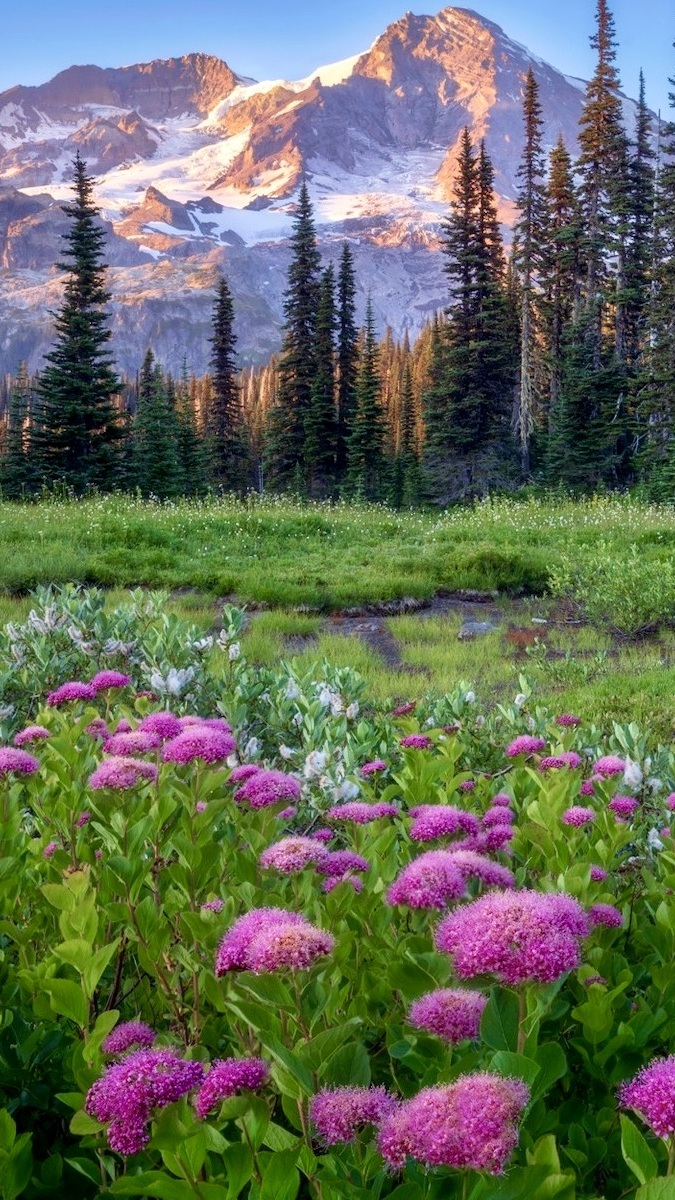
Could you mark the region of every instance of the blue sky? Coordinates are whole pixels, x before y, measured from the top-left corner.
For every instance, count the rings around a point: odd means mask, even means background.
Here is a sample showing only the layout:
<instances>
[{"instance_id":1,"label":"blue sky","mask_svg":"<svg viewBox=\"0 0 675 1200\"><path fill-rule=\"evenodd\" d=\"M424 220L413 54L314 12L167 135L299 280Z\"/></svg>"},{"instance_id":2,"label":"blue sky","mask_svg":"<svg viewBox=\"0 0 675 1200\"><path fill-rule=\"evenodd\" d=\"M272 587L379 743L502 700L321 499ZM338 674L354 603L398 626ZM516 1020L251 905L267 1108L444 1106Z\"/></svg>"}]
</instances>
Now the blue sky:
<instances>
[{"instance_id":1,"label":"blue sky","mask_svg":"<svg viewBox=\"0 0 675 1200\"><path fill-rule=\"evenodd\" d=\"M201 50L221 56L236 72L258 78L302 78L315 67L365 50L386 25L401 16L410 0L265 0L122 0L98 6L89 0L30 0L26 6L12 0L1 17L3 51L0 62L0 88L42 82L74 62L114 66ZM503 26L507 34L567 73L587 77L594 62L587 40L594 23L595 0L475 0L476 11ZM650 106L667 110L668 77L675 75L675 7L672 0L611 0L620 44L619 67L625 92L635 95L639 68L644 67ZM438 5L421 2L412 6L417 13L438 11Z\"/></svg>"}]
</instances>

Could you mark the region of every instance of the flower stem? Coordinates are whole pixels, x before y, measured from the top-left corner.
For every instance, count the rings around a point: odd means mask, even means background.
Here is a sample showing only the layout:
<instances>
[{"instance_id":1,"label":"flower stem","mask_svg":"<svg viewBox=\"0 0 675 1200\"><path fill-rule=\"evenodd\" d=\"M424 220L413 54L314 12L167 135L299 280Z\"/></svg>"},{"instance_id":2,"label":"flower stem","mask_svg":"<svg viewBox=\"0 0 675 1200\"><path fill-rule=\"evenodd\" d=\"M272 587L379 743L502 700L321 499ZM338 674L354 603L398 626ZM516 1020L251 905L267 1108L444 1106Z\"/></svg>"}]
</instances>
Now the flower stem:
<instances>
[{"instance_id":1,"label":"flower stem","mask_svg":"<svg viewBox=\"0 0 675 1200\"><path fill-rule=\"evenodd\" d=\"M524 990L518 991L518 1021L517 1054L523 1054L525 1047L527 1034L526 1033L525 1024L527 1008L526 998L526 994Z\"/></svg>"},{"instance_id":2,"label":"flower stem","mask_svg":"<svg viewBox=\"0 0 675 1200\"><path fill-rule=\"evenodd\" d=\"M669 1154L666 1175L671 1177L675 1172L675 1135L671 1135L669 1142Z\"/></svg>"}]
</instances>

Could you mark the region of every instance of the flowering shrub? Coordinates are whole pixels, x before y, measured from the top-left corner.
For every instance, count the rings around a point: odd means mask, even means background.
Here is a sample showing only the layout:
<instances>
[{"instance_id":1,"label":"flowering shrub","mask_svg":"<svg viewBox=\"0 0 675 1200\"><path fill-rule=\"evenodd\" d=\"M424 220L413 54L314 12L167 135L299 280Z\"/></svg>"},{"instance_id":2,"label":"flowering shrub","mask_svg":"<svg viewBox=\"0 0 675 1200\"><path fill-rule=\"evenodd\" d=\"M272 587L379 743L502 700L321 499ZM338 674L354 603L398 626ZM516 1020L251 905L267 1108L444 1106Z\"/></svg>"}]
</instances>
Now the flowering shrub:
<instances>
[{"instance_id":1,"label":"flowering shrub","mask_svg":"<svg viewBox=\"0 0 675 1200\"><path fill-rule=\"evenodd\" d=\"M300 676L291 665L255 672L236 646L241 617L233 612L210 664L199 655L157 658L149 673L188 672L190 688L143 687L150 665L140 631L133 655L110 665L80 649L29 703L21 699L0 747L0 982L4 1014L0 1037L0 1197L152 1196L162 1200L358 1200L371 1196L395 1200L667 1200L675 1162L675 1089L670 1051L675 1020L675 764L670 747L652 747L635 725L618 726L607 742L571 714L551 715L525 695L487 715L464 683L451 695L383 711L366 710L358 677L320 664Z\"/></svg>"}]
</instances>

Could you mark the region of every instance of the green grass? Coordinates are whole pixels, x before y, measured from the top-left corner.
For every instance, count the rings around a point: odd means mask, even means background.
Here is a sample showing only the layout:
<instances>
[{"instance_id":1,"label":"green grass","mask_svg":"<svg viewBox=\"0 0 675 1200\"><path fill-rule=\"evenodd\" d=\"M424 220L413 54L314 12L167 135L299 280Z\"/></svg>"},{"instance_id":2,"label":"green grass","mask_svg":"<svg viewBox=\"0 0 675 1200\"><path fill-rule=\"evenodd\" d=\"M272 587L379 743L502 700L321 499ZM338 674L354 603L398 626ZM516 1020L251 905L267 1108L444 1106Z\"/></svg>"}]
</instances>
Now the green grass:
<instances>
[{"instance_id":1,"label":"green grass","mask_svg":"<svg viewBox=\"0 0 675 1200\"><path fill-rule=\"evenodd\" d=\"M514 593L546 592L549 572L563 551L582 554L602 549L602 555L627 556L635 544L646 562L666 562L675 548L675 509L612 496L579 502L567 500L493 501L440 513L397 513L378 506L306 504L274 498L155 504L128 497L47 502L31 505L0 504L0 590L21 594L40 583L73 581L117 589L139 585L166 589L193 588L206 596L236 596L242 603L261 602L280 608L302 605L326 611L353 604L406 597L429 597L440 589L476 589Z\"/></svg>"}]
</instances>

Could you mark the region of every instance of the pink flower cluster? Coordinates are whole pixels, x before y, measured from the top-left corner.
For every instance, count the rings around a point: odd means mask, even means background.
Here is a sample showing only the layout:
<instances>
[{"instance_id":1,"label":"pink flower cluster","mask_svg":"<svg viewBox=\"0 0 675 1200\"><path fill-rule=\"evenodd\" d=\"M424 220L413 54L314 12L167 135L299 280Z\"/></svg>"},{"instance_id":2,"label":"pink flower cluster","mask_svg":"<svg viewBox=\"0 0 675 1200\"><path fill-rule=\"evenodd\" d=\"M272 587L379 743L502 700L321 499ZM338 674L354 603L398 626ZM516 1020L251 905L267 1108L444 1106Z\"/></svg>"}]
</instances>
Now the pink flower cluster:
<instances>
[{"instance_id":1,"label":"pink flower cluster","mask_svg":"<svg viewBox=\"0 0 675 1200\"><path fill-rule=\"evenodd\" d=\"M412 1004L409 1015L409 1021L415 1027L433 1033L449 1044L455 1044L466 1039L474 1039L478 1037L481 1018L488 998L481 993L465 989L450 988L435 990L425 994Z\"/></svg>"},{"instance_id":2,"label":"pink flower cluster","mask_svg":"<svg viewBox=\"0 0 675 1200\"><path fill-rule=\"evenodd\" d=\"M501 1174L518 1140L517 1123L529 1098L529 1088L520 1080L486 1072L460 1076L452 1084L426 1088L411 1099L400 1104L381 1124L378 1143L381 1154L392 1169L402 1170L409 1155L428 1167L443 1166L487 1172L493 1175Z\"/></svg>"},{"instance_id":3,"label":"pink flower cluster","mask_svg":"<svg viewBox=\"0 0 675 1200\"><path fill-rule=\"evenodd\" d=\"M135 786L138 782L147 781L155 781L157 777L157 768L154 764L144 762L134 758L114 756L104 760L91 776L89 780L89 786L94 790L112 789L117 790L126 790Z\"/></svg>"},{"instance_id":4,"label":"pink flower cluster","mask_svg":"<svg viewBox=\"0 0 675 1200\"><path fill-rule=\"evenodd\" d=\"M564 824L574 827L581 827L591 823L596 819L596 812L591 808L575 805L567 809L563 814L561 819Z\"/></svg>"},{"instance_id":5,"label":"pink flower cluster","mask_svg":"<svg viewBox=\"0 0 675 1200\"><path fill-rule=\"evenodd\" d=\"M90 1088L85 1101L85 1111L101 1123L108 1124L108 1141L112 1150L124 1155L138 1154L149 1140L149 1125L153 1110L165 1107L199 1085L205 1075L202 1063L182 1060L168 1049L144 1049L130 1055L108 1069Z\"/></svg>"},{"instance_id":6,"label":"pink flower cluster","mask_svg":"<svg viewBox=\"0 0 675 1200\"><path fill-rule=\"evenodd\" d=\"M120 1024L105 1038L102 1044L102 1051L107 1054L123 1054L133 1046L139 1046L143 1048L149 1048L155 1040L156 1035L150 1026L142 1022L134 1021Z\"/></svg>"},{"instance_id":7,"label":"pink flower cluster","mask_svg":"<svg viewBox=\"0 0 675 1200\"><path fill-rule=\"evenodd\" d=\"M54 691L48 694L46 702L49 707L57 707L62 704L78 700L95 700L97 692L92 683L85 683L78 681L67 681Z\"/></svg>"},{"instance_id":8,"label":"pink flower cluster","mask_svg":"<svg viewBox=\"0 0 675 1200\"><path fill-rule=\"evenodd\" d=\"M97 693L112 688L121 688L130 685L132 681L131 676L115 670L102 670L93 677L90 682L91 685Z\"/></svg>"},{"instance_id":9,"label":"pink flower cluster","mask_svg":"<svg viewBox=\"0 0 675 1200\"><path fill-rule=\"evenodd\" d=\"M39 761L32 755L22 749L10 747L0 747L0 777L11 774L31 775L39 769Z\"/></svg>"},{"instance_id":10,"label":"pink flower cluster","mask_svg":"<svg viewBox=\"0 0 675 1200\"><path fill-rule=\"evenodd\" d=\"M438 927L435 939L436 948L453 956L455 972L461 980L484 974L493 974L504 984L515 986L528 982L549 983L578 966L581 959L579 941L589 933L589 920L578 902L567 894L522 890L487 894L449 914Z\"/></svg>"},{"instance_id":11,"label":"pink flower cluster","mask_svg":"<svg viewBox=\"0 0 675 1200\"><path fill-rule=\"evenodd\" d=\"M555 723L562 727L575 727L581 725L581 718L572 714L565 713L558 715L555 719Z\"/></svg>"},{"instance_id":12,"label":"pink flower cluster","mask_svg":"<svg viewBox=\"0 0 675 1200\"><path fill-rule=\"evenodd\" d=\"M412 840L422 842L429 841L458 834L478 834L479 822L474 815L449 805L420 805L410 810L410 815L413 819L410 835Z\"/></svg>"},{"instance_id":13,"label":"pink flower cluster","mask_svg":"<svg viewBox=\"0 0 675 1200\"><path fill-rule=\"evenodd\" d=\"M387 764L382 760L378 759L365 763L361 768L361 775L366 778L372 774L375 774L386 770Z\"/></svg>"},{"instance_id":14,"label":"pink flower cluster","mask_svg":"<svg viewBox=\"0 0 675 1200\"><path fill-rule=\"evenodd\" d=\"M219 726L200 722L186 727L175 737L166 742L163 749L162 756L165 762L174 762L180 764L188 764L198 759L210 764L222 761L236 750L236 743L232 734Z\"/></svg>"},{"instance_id":15,"label":"pink flower cluster","mask_svg":"<svg viewBox=\"0 0 675 1200\"><path fill-rule=\"evenodd\" d=\"M310 1105L310 1117L322 1141L329 1146L342 1142L350 1142L354 1140L359 1129L365 1125L379 1125L382 1120L396 1109L398 1101L383 1087L340 1087L333 1089L325 1088L312 1098Z\"/></svg>"},{"instance_id":16,"label":"pink flower cluster","mask_svg":"<svg viewBox=\"0 0 675 1200\"><path fill-rule=\"evenodd\" d=\"M316 864L324 853L321 844L314 838L299 836L289 836L266 848L259 858L260 867L267 869L272 868L284 874L291 874L301 871L311 864Z\"/></svg>"},{"instance_id":17,"label":"pink flower cluster","mask_svg":"<svg viewBox=\"0 0 675 1200\"><path fill-rule=\"evenodd\" d=\"M259 1058L238 1059L230 1058L225 1060L214 1060L194 1100L194 1106L198 1117L203 1118L223 1100L244 1089L253 1090L265 1085L269 1076L269 1068L267 1063Z\"/></svg>"},{"instance_id":18,"label":"pink flower cluster","mask_svg":"<svg viewBox=\"0 0 675 1200\"><path fill-rule=\"evenodd\" d=\"M28 744L47 739L51 736L49 730L40 725L30 725L17 733L14 738L14 745L18 747Z\"/></svg>"},{"instance_id":19,"label":"pink flower cluster","mask_svg":"<svg viewBox=\"0 0 675 1200\"><path fill-rule=\"evenodd\" d=\"M256 973L270 972L286 968L301 969L309 967L318 958L330 953L334 946L334 938L309 922L303 915L278 908L262 908L252 910L237 920L222 940L216 955L216 975L220 976L232 970L250 970Z\"/></svg>"},{"instance_id":20,"label":"pink flower cluster","mask_svg":"<svg viewBox=\"0 0 675 1200\"><path fill-rule=\"evenodd\" d=\"M467 892L464 878L454 861L450 852L445 850L431 850L421 855L406 866L388 890L387 901L391 906L404 905L412 909L443 908L450 902L462 898Z\"/></svg>"},{"instance_id":21,"label":"pink flower cluster","mask_svg":"<svg viewBox=\"0 0 675 1200\"><path fill-rule=\"evenodd\" d=\"M159 746L161 739L157 733L138 729L131 731L116 731L113 735L104 738L104 750L106 754L113 756L117 755L128 756L147 753Z\"/></svg>"},{"instance_id":22,"label":"pink flower cluster","mask_svg":"<svg viewBox=\"0 0 675 1200\"><path fill-rule=\"evenodd\" d=\"M588 918L593 926L603 925L607 927L621 927L623 924L623 916L620 910L614 906L609 904L598 903L591 906L588 912Z\"/></svg>"},{"instance_id":23,"label":"pink flower cluster","mask_svg":"<svg viewBox=\"0 0 675 1200\"><path fill-rule=\"evenodd\" d=\"M464 879L474 878L482 883L487 887L510 888L515 887L515 879L511 871L500 864L494 862L480 853L465 847L461 843L448 852L453 863Z\"/></svg>"},{"instance_id":24,"label":"pink flower cluster","mask_svg":"<svg viewBox=\"0 0 675 1200\"><path fill-rule=\"evenodd\" d=\"M248 777L240 788L234 793L235 802L248 805L251 809L256 810L270 806L281 801L298 801L301 796L301 789L299 781L294 777L277 770L264 770L260 769Z\"/></svg>"},{"instance_id":25,"label":"pink flower cluster","mask_svg":"<svg viewBox=\"0 0 675 1200\"><path fill-rule=\"evenodd\" d=\"M395 817L398 813L397 807L392 804L382 803L349 802L338 806L331 807L327 814L328 820L350 822L361 826L386 817Z\"/></svg>"},{"instance_id":26,"label":"pink flower cluster","mask_svg":"<svg viewBox=\"0 0 675 1200\"><path fill-rule=\"evenodd\" d=\"M422 749L428 749L432 748L434 744L432 739L426 735L420 734L412 734L400 739L400 745L405 748Z\"/></svg>"},{"instance_id":27,"label":"pink flower cluster","mask_svg":"<svg viewBox=\"0 0 675 1200\"><path fill-rule=\"evenodd\" d=\"M546 756L542 757L539 763L539 770L544 771L554 769L558 769L567 768L571 770L579 767L582 763L582 759L580 755L573 751L563 751L556 755Z\"/></svg>"},{"instance_id":28,"label":"pink flower cluster","mask_svg":"<svg viewBox=\"0 0 675 1200\"><path fill-rule=\"evenodd\" d=\"M607 807L617 816L623 819L629 818L634 815L639 806L639 801L633 797L621 796L614 796Z\"/></svg>"},{"instance_id":29,"label":"pink flower cluster","mask_svg":"<svg viewBox=\"0 0 675 1200\"><path fill-rule=\"evenodd\" d=\"M482 826L487 829L497 826L512 825L515 821L515 817L509 808L502 806L496 806L487 810L482 818Z\"/></svg>"},{"instance_id":30,"label":"pink flower cluster","mask_svg":"<svg viewBox=\"0 0 675 1200\"><path fill-rule=\"evenodd\" d=\"M625 763L623 759L613 755L608 755L602 757L596 761L593 768L595 773L603 778L607 778L624 773L625 769Z\"/></svg>"},{"instance_id":31,"label":"pink flower cluster","mask_svg":"<svg viewBox=\"0 0 675 1200\"><path fill-rule=\"evenodd\" d=\"M634 1109L659 1138L668 1138L675 1133L675 1054L666 1058L657 1059L641 1070L633 1079L622 1086L619 1092L619 1102L623 1107Z\"/></svg>"},{"instance_id":32,"label":"pink flower cluster","mask_svg":"<svg viewBox=\"0 0 675 1200\"><path fill-rule=\"evenodd\" d=\"M512 741L506 749L506 756L512 758L522 755L531 755L537 753L545 749L546 743L544 738L525 734L517 737Z\"/></svg>"},{"instance_id":33,"label":"pink flower cluster","mask_svg":"<svg viewBox=\"0 0 675 1200\"><path fill-rule=\"evenodd\" d=\"M169 711L164 710L149 714L140 721L139 730L149 733L158 735L162 740L175 737L181 732L182 726L180 720Z\"/></svg>"}]
</instances>

